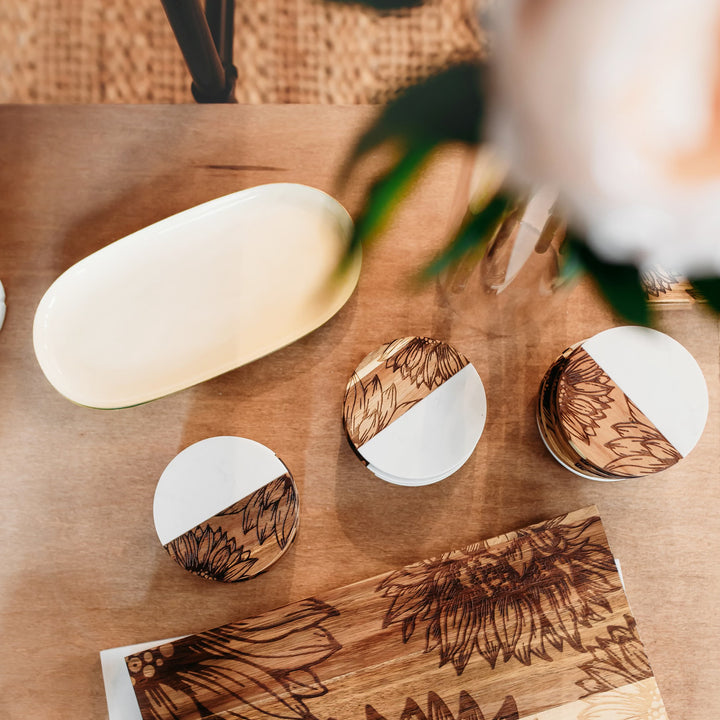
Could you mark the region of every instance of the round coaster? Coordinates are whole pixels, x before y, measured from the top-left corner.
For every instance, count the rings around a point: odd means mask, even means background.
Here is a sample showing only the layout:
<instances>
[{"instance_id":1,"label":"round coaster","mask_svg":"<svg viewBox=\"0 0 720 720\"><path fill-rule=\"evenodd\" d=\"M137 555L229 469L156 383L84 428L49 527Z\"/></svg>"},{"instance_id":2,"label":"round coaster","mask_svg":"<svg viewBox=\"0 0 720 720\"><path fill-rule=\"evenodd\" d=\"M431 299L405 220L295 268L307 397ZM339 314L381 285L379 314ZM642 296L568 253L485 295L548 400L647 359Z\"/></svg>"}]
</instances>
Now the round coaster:
<instances>
[{"instance_id":1,"label":"round coaster","mask_svg":"<svg viewBox=\"0 0 720 720\"><path fill-rule=\"evenodd\" d=\"M155 491L153 511L156 530L162 544L171 556L185 569L204 578L227 582L237 582L250 579L266 570L283 555L294 539L298 523L298 503L297 490L290 471L270 449L254 441L239 437L222 436L205 439L185 448L168 465L160 477Z\"/></svg>"},{"instance_id":2,"label":"round coaster","mask_svg":"<svg viewBox=\"0 0 720 720\"><path fill-rule=\"evenodd\" d=\"M671 467L688 454L702 435L708 412L708 396L705 380L695 360L683 346L665 334L646 328L630 326L610 329L567 349L552 365L541 382L537 413L538 428L546 447L561 464L582 477L600 480L618 480L652 474Z\"/></svg>"},{"instance_id":3,"label":"round coaster","mask_svg":"<svg viewBox=\"0 0 720 720\"><path fill-rule=\"evenodd\" d=\"M355 370L347 384L343 407L343 422L351 447L372 472L382 479L398 485L417 486L438 482L457 471L470 457L482 433L486 417L486 398L482 381L472 364L451 345L435 339L420 337L404 337L385 344L366 356Z\"/></svg>"}]
</instances>

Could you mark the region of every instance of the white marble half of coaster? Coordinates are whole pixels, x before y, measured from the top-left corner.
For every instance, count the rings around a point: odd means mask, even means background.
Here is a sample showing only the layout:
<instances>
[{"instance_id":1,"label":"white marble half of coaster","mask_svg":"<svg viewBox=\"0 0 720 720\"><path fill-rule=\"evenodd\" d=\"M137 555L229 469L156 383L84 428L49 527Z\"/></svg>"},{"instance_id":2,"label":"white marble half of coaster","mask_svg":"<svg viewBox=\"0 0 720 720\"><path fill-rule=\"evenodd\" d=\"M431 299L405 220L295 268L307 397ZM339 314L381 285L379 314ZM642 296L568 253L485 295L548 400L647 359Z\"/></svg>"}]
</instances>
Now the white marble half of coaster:
<instances>
[{"instance_id":1,"label":"white marble half of coaster","mask_svg":"<svg viewBox=\"0 0 720 720\"><path fill-rule=\"evenodd\" d=\"M708 397L707 386L701 370L692 355L677 341L665 334L649 328L632 326L624 326L606 330L585 341L582 346L598 365L650 421L682 456L686 456L694 447L702 434L708 414Z\"/></svg>"},{"instance_id":2,"label":"white marble half of coaster","mask_svg":"<svg viewBox=\"0 0 720 720\"><path fill-rule=\"evenodd\" d=\"M473 451L482 433L486 417L486 397L481 379L472 365L467 365L364 444L357 449L367 461L370 469L383 479L405 485L423 485L443 479L461 467Z\"/></svg>"},{"instance_id":3,"label":"white marble half of coaster","mask_svg":"<svg viewBox=\"0 0 720 720\"><path fill-rule=\"evenodd\" d=\"M165 545L206 520L224 510L287 472L287 468L271 449L250 439L231 436L219 436L205 439L186 448L173 458L161 475L155 491L153 510L156 529L161 543Z\"/></svg>"}]
</instances>

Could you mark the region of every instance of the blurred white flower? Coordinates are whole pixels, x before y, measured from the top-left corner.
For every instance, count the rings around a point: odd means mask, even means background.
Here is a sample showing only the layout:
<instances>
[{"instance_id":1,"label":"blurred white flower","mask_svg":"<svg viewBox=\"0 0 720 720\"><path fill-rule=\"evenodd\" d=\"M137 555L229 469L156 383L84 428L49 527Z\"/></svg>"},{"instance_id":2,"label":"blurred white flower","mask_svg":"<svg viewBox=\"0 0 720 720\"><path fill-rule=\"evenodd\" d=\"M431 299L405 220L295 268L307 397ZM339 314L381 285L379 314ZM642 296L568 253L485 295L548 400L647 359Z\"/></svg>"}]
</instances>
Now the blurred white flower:
<instances>
[{"instance_id":1,"label":"blurred white flower","mask_svg":"<svg viewBox=\"0 0 720 720\"><path fill-rule=\"evenodd\" d=\"M526 183L550 183L557 187L577 227L585 232L594 251L609 260L633 262L644 268L656 264L696 277L720 273L720 4L715 0L499 0L492 5L494 102L489 130L494 143L505 154L516 180Z\"/></svg>"}]
</instances>

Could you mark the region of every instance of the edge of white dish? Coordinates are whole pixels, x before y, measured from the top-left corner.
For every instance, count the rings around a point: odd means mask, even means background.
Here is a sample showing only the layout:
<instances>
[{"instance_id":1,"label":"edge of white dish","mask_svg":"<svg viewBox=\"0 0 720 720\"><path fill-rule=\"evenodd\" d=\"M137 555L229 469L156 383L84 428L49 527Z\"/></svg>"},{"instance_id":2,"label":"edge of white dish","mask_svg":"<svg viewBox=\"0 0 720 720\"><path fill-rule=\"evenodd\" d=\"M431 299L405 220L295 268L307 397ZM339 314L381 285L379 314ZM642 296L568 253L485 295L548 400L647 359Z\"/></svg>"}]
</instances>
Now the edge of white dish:
<instances>
[{"instance_id":1,"label":"edge of white dish","mask_svg":"<svg viewBox=\"0 0 720 720\"><path fill-rule=\"evenodd\" d=\"M4 287L0 280L0 329L2 329L4 322L6 314L6 295Z\"/></svg>"}]
</instances>

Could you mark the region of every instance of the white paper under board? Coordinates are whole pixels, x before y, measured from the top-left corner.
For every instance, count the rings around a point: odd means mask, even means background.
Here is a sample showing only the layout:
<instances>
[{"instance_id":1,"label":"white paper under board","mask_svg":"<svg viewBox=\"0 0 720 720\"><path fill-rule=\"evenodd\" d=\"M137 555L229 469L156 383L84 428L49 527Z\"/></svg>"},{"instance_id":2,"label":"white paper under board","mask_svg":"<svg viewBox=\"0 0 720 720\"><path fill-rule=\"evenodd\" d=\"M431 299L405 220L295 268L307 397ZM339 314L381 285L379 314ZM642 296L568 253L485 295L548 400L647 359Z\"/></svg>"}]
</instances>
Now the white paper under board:
<instances>
[{"instance_id":1,"label":"white paper under board","mask_svg":"<svg viewBox=\"0 0 720 720\"><path fill-rule=\"evenodd\" d=\"M125 660L125 656L180 639L185 636L172 638L104 650L100 652L100 657L108 709L108 720L142 720L142 718Z\"/></svg>"}]
</instances>

